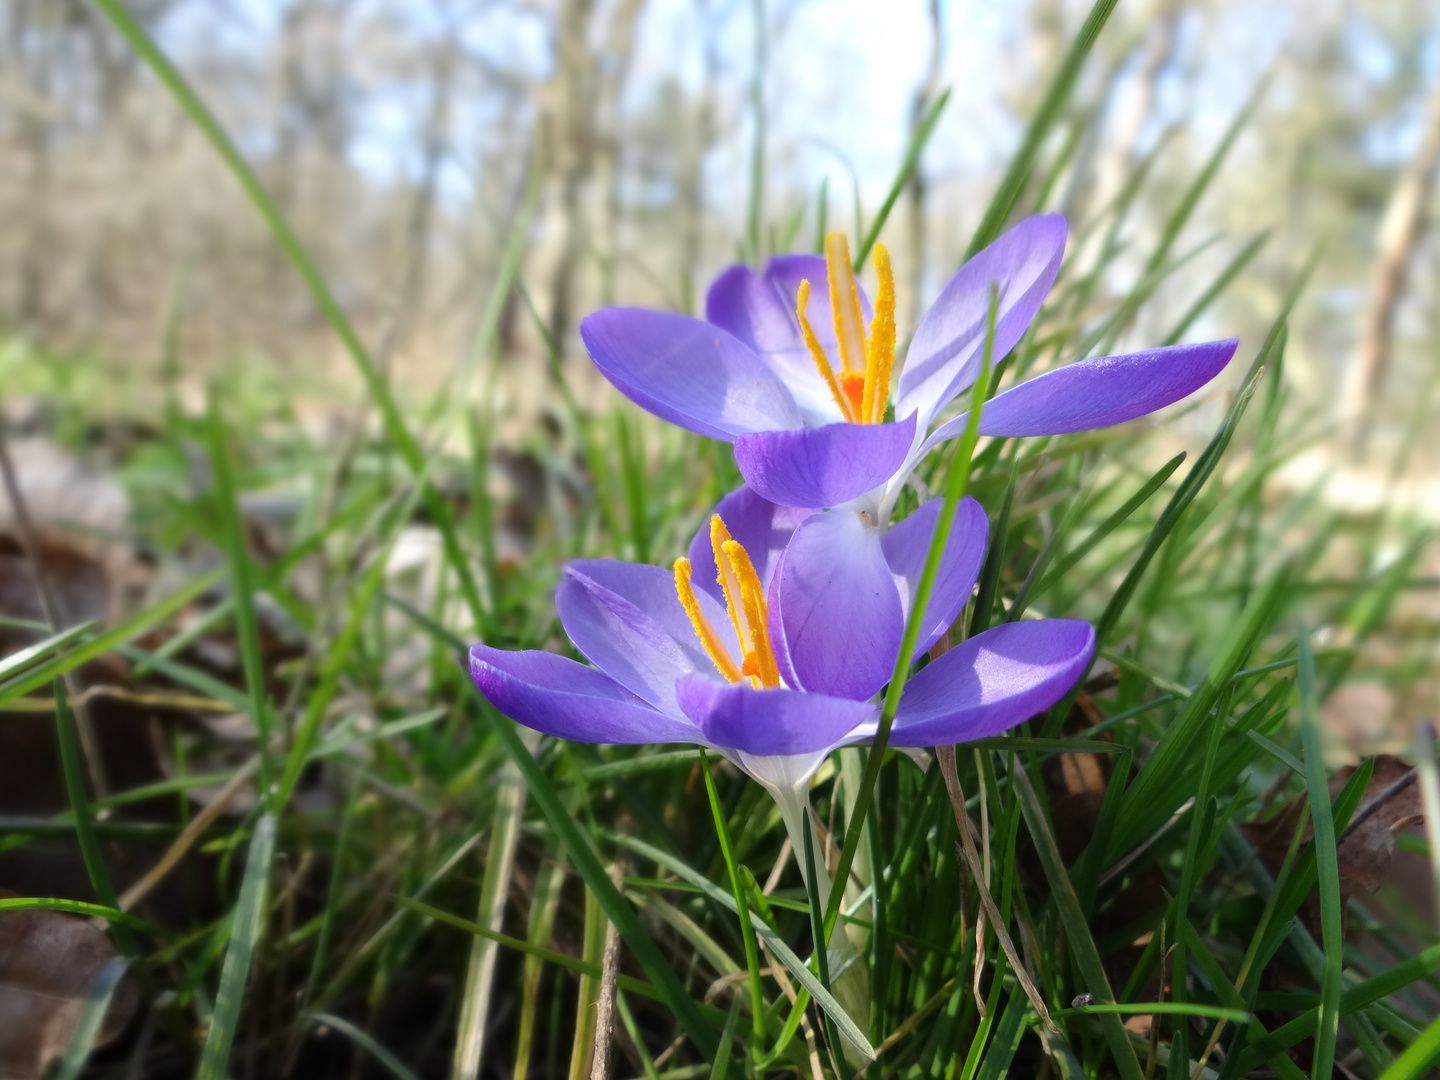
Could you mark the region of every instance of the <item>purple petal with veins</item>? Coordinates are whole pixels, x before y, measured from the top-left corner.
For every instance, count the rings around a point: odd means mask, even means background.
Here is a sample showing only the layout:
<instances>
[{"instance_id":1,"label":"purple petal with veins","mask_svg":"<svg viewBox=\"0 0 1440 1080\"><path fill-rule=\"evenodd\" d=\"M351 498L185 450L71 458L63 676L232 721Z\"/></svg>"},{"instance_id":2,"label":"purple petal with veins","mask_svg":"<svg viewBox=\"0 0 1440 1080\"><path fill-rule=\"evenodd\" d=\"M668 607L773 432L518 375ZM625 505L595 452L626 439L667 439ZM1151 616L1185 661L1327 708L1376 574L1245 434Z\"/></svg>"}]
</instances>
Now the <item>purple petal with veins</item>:
<instances>
[{"instance_id":1,"label":"purple petal with veins","mask_svg":"<svg viewBox=\"0 0 1440 1080\"><path fill-rule=\"evenodd\" d=\"M1094 650L1094 631L1088 623L1069 620L1041 620L1001 624L954 647L913 676L905 686L890 738L891 745L915 747L961 743L1004 731L1050 707L1066 693L1083 672Z\"/></svg>"},{"instance_id":2,"label":"purple petal with veins","mask_svg":"<svg viewBox=\"0 0 1440 1080\"><path fill-rule=\"evenodd\" d=\"M576 741L621 744L686 742L704 742L703 734L683 716L668 716L652 707L602 673L561 656L539 651L508 652L477 644L470 651L471 674L477 686L494 707L509 718L548 735Z\"/></svg>"},{"instance_id":3,"label":"purple petal with veins","mask_svg":"<svg viewBox=\"0 0 1440 1080\"><path fill-rule=\"evenodd\" d=\"M873 704L814 693L803 693L782 689L755 689L745 684L719 684L694 676L681 682L676 690L681 709L696 724L711 745L738 750L750 755L771 756L813 753L839 744L851 731L876 712Z\"/></svg>"},{"instance_id":4,"label":"purple petal with veins","mask_svg":"<svg viewBox=\"0 0 1440 1080\"><path fill-rule=\"evenodd\" d=\"M802 425L802 417L788 388L761 356L725 330L686 316L635 308L608 308L586 317L579 326L582 339L597 368L626 396L661 418L698 433L726 441L746 432L793 429Z\"/></svg>"},{"instance_id":5,"label":"purple petal with veins","mask_svg":"<svg viewBox=\"0 0 1440 1080\"><path fill-rule=\"evenodd\" d=\"M916 417L912 414L898 423L866 424L838 423L816 428L761 432L739 436L735 441L735 460L748 485L769 501L796 507L835 507L883 485L902 466L914 442Z\"/></svg>"}]
</instances>

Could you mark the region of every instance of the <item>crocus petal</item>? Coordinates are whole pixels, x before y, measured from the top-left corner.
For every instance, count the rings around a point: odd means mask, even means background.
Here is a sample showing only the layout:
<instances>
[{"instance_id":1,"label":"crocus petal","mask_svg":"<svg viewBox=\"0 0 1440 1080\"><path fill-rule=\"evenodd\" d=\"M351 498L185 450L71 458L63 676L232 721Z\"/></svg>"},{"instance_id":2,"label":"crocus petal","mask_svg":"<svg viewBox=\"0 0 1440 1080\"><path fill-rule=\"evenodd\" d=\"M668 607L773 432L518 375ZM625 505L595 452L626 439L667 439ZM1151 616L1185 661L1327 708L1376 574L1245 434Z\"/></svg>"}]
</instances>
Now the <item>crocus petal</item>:
<instances>
[{"instance_id":1,"label":"crocus petal","mask_svg":"<svg viewBox=\"0 0 1440 1080\"><path fill-rule=\"evenodd\" d=\"M770 279L760 275L743 265L735 265L722 272L707 292L706 320L726 330L765 359L789 389L806 423L815 426L841 420L841 413L804 342L795 313L795 295L791 295L787 303Z\"/></svg>"},{"instance_id":2,"label":"crocus petal","mask_svg":"<svg viewBox=\"0 0 1440 1080\"><path fill-rule=\"evenodd\" d=\"M836 423L817 428L763 432L739 436L735 441L735 461L748 484L763 497L775 503L797 507L836 507L885 483L903 465L914 441L916 419L913 413L901 422L876 424Z\"/></svg>"},{"instance_id":3,"label":"crocus petal","mask_svg":"<svg viewBox=\"0 0 1440 1080\"><path fill-rule=\"evenodd\" d=\"M758 756L798 755L820 752L841 742L851 731L875 713L873 703L783 689L756 689L742 683L722 684L694 677L682 681L677 689L681 710L700 728L709 744Z\"/></svg>"},{"instance_id":4,"label":"crocus petal","mask_svg":"<svg viewBox=\"0 0 1440 1080\"><path fill-rule=\"evenodd\" d=\"M969 599L983 562L988 536L987 520L983 510L973 498L967 497L959 503L929 600L915 656L925 653L954 622ZM935 527L945 500L937 498L928 502L887 532L881 540L882 550L898 588L904 617L908 620L911 600L920 581Z\"/></svg>"},{"instance_id":5,"label":"crocus petal","mask_svg":"<svg viewBox=\"0 0 1440 1080\"><path fill-rule=\"evenodd\" d=\"M504 715L545 734L577 741L619 744L686 742L705 742L698 728L682 717L671 717L657 711L602 673L561 656L539 651L504 651L477 644L470 651L471 675L483 695Z\"/></svg>"},{"instance_id":6,"label":"crocus petal","mask_svg":"<svg viewBox=\"0 0 1440 1080\"><path fill-rule=\"evenodd\" d=\"M973 383L981 366L992 284L999 291L993 356L996 363L1017 344L1047 296L1060 267L1066 240L1066 222L1060 214L1033 216L1015 226L962 266L924 317L911 342L898 386L897 413L919 412L922 429L954 396Z\"/></svg>"},{"instance_id":7,"label":"crocus petal","mask_svg":"<svg viewBox=\"0 0 1440 1080\"><path fill-rule=\"evenodd\" d=\"M782 631L771 639L783 668L794 674L796 688L859 700L868 699L889 680L905 625L899 595L882 550L879 532L850 510L811 515L796 531L779 564L770 593L771 622Z\"/></svg>"},{"instance_id":8,"label":"crocus petal","mask_svg":"<svg viewBox=\"0 0 1440 1080\"><path fill-rule=\"evenodd\" d=\"M698 433L726 441L746 432L796 428L803 420L789 390L761 356L726 331L701 321L677 314L630 308L607 308L585 318L580 325L581 338L598 369L626 396L661 418Z\"/></svg>"},{"instance_id":9,"label":"crocus petal","mask_svg":"<svg viewBox=\"0 0 1440 1080\"><path fill-rule=\"evenodd\" d=\"M596 561L570 566L556 596L556 606L568 636L582 654L608 676L655 707L673 713L676 709L673 687L678 679L698 671L712 677L720 677L711 660L705 655L677 597L671 578L668 602L680 615L666 626L626 596L607 587L581 568L599 571L602 576L619 577L622 585L640 586L633 590L646 606L660 607L667 602L659 592L660 578L671 576L657 566L630 566L641 574L605 574L606 563ZM721 626L729 628L715 602L709 601L721 619Z\"/></svg>"},{"instance_id":10,"label":"crocus petal","mask_svg":"<svg viewBox=\"0 0 1440 1080\"><path fill-rule=\"evenodd\" d=\"M723 593L717 579L718 574L711 541L710 521L711 515L719 515L733 538L745 548L767 593L779 557L799 524L813 513L813 509L784 506L766 500L749 487L743 486L724 497L705 519L690 546L688 556L692 565L692 584L723 604Z\"/></svg>"},{"instance_id":11,"label":"crocus petal","mask_svg":"<svg viewBox=\"0 0 1440 1080\"><path fill-rule=\"evenodd\" d=\"M954 647L912 677L905 686L889 743L898 747L954 744L1000 733L1046 709L1062 697L1084 670L1094 649L1094 631L1088 623L1069 620L1041 620L1002 624Z\"/></svg>"},{"instance_id":12,"label":"crocus petal","mask_svg":"<svg viewBox=\"0 0 1440 1080\"><path fill-rule=\"evenodd\" d=\"M1105 427L1153 412L1194 392L1220 373L1235 353L1238 338L1199 344L1163 347L1126 355L1087 359L1053 370L1001 393L982 408L979 431L986 435L1009 436L1057 435Z\"/></svg>"}]
</instances>

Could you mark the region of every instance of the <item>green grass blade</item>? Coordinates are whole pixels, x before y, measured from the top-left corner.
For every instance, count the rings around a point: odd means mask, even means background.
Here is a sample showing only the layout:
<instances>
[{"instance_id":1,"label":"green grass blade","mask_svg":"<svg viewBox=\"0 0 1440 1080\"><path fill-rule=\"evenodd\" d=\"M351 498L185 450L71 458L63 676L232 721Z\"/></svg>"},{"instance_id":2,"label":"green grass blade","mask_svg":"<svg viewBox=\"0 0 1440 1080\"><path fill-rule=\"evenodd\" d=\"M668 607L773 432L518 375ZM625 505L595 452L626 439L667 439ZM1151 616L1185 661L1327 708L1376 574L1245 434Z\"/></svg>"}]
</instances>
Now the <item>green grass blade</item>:
<instances>
[{"instance_id":1,"label":"green grass blade","mask_svg":"<svg viewBox=\"0 0 1440 1080\"><path fill-rule=\"evenodd\" d=\"M532 796L559 837L569 857L652 982L665 996L682 1028L706 1059L712 1059L717 1047L716 1036L653 941L640 923L633 909L609 877L595 852L532 755L521 740L513 722L493 712L487 702L483 707L492 718L492 728L498 735L506 751L519 768Z\"/></svg>"},{"instance_id":2,"label":"green grass blade","mask_svg":"<svg viewBox=\"0 0 1440 1080\"><path fill-rule=\"evenodd\" d=\"M978 590L974 600L972 616L969 627L969 636L973 637L989 628L992 618L997 590L1006 553L1006 545L1018 476L1018 469L1013 469L999 511L992 522L985 558L978 581Z\"/></svg>"},{"instance_id":3,"label":"green grass blade","mask_svg":"<svg viewBox=\"0 0 1440 1080\"><path fill-rule=\"evenodd\" d=\"M718 795L707 754L701 749L700 754L701 768L722 854L728 872L740 922L751 996L753 1051L757 1055L763 1054L765 1043L765 1005L760 970L760 963L754 928L751 922L748 893L738 868L724 811ZM728 1054L728 1047L722 1044L722 1053ZM822 973L822 982L828 983Z\"/></svg>"},{"instance_id":4,"label":"green grass blade","mask_svg":"<svg viewBox=\"0 0 1440 1080\"><path fill-rule=\"evenodd\" d=\"M1212 283L1187 310L1161 344L1166 346L1177 344L1194 322L1200 318L1262 248L1271 235L1270 230L1264 230L1249 241L1226 266Z\"/></svg>"},{"instance_id":5,"label":"green grass blade","mask_svg":"<svg viewBox=\"0 0 1440 1080\"><path fill-rule=\"evenodd\" d=\"M820 983L828 993L831 989L827 937L824 931L822 905L819 885L820 875L826 872L816 860L812 835L814 829L810 820L810 812L808 808L802 812L803 851L798 853L804 860L810 922L815 964ZM839 1051L839 1032L834 1018L827 1010L825 1021L831 1046ZM843 884L836 884L834 891L843 892Z\"/></svg>"},{"instance_id":6,"label":"green grass blade","mask_svg":"<svg viewBox=\"0 0 1440 1080\"><path fill-rule=\"evenodd\" d=\"M981 1063L976 1080L1001 1080L1010 1075L1011 1066L1026 1029L1025 1019L1032 1013L1027 996L1015 986L1010 994L1005 1008L995 1029L993 1039Z\"/></svg>"},{"instance_id":7,"label":"green grass blade","mask_svg":"<svg viewBox=\"0 0 1440 1080\"><path fill-rule=\"evenodd\" d=\"M1074 890L1042 806L1024 768L1017 764L1012 773L1012 782L1058 911L1068 944L1078 966L1085 988L1099 1004L1114 1004L1115 1000L1103 963L1078 898ZM1126 1080L1144 1080L1134 1048L1118 1015L1106 1014L1102 1021L1105 1038L1120 1074Z\"/></svg>"},{"instance_id":8,"label":"green grass blade","mask_svg":"<svg viewBox=\"0 0 1440 1080\"><path fill-rule=\"evenodd\" d=\"M0 688L0 705L28 693L110 651L118 645L142 634L179 611L215 585L223 578L225 571L220 568L194 578L161 601L138 613L114 628L36 667L26 674L13 679Z\"/></svg>"},{"instance_id":9,"label":"green grass blade","mask_svg":"<svg viewBox=\"0 0 1440 1080\"><path fill-rule=\"evenodd\" d=\"M129 959L115 958L106 963L92 983L64 1053L52 1076L52 1080L76 1080L85 1066L95 1039L99 1033L114 994L119 987L129 965Z\"/></svg>"},{"instance_id":10,"label":"green grass blade","mask_svg":"<svg viewBox=\"0 0 1440 1080\"><path fill-rule=\"evenodd\" d=\"M241 1007L256 945L263 933L267 908L266 895L276 834L276 817L267 813L259 819L252 836L239 897L234 913L233 930L225 956L214 1010L197 1073L197 1080L225 1080L228 1075L230 1049L237 1031Z\"/></svg>"},{"instance_id":11,"label":"green grass blade","mask_svg":"<svg viewBox=\"0 0 1440 1080\"><path fill-rule=\"evenodd\" d=\"M1322 983L1312 1075L1317 1080L1331 1076L1338 1030L1343 968L1342 905L1335 828L1318 727L1318 712L1315 688L1315 668L1307 630L1302 626L1299 633L1299 686L1301 726L1317 866L1325 969Z\"/></svg>"},{"instance_id":12,"label":"green grass blade","mask_svg":"<svg viewBox=\"0 0 1440 1080\"><path fill-rule=\"evenodd\" d=\"M0 899L0 911L19 910L51 910L100 919L123 925L158 938L165 936L163 931L142 919L109 906L60 898L40 897L11 897Z\"/></svg>"},{"instance_id":13,"label":"green grass blade","mask_svg":"<svg viewBox=\"0 0 1440 1080\"><path fill-rule=\"evenodd\" d=\"M1440 970L1440 944L1431 947L1388 970L1343 991L1340 997L1338 1012L1342 1015L1356 1012ZM1231 1056L1234 1063L1233 1075L1242 1076L1283 1051L1316 1033L1319 1010L1316 1006L1272 1033L1252 1043L1241 1052Z\"/></svg>"},{"instance_id":14,"label":"green grass blade","mask_svg":"<svg viewBox=\"0 0 1440 1080\"><path fill-rule=\"evenodd\" d=\"M7 679L16 676L26 668L38 662L48 654L65 648L92 631L99 625L98 621L89 621L55 634L43 640L16 652L0 661L0 679Z\"/></svg>"},{"instance_id":15,"label":"green grass blade","mask_svg":"<svg viewBox=\"0 0 1440 1080\"><path fill-rule=\"evenodd\" d=\"M1186 454L1181 452L1167 462L1140 487L1126 502L1099 525L1075 548L1060 559L1042 580L1035 592L1036 597L1044 594L1102 541L1121 525L1163 485L1185 459Z\"/></svg>"},{"instance_id":16,"label":"green grass blade","mask_svg":"<svg viewBox=\"0 0 1440 1080\"><path fill-rule=\"evenodd\" d=\"M111 909L119 909L117 895L96 836L85 787L84 771L73 717L68 706L64 679L57 677L54 682L54 692L57 737L63 778L73 817L77 840L91 885L101 906ZM127 923L117 923L110 929L117 945L126 957L133 960L140 955L139 945Z\"/></svg>"},{"instance_id":17,"label":"green grass blade","mask_svg":"<svg viewBox=\"0 0 1440 1080\"><path fill-rule=\"evenodd\" d=\"M726 1080L732 1055L732 1044L738 1024L740 1013L741 998L737 995L734 999L722 1033L718 1051L713 1062L710 1074L710 1080Z\"/></svg>"},{"instance_id":18,"label":"green grass blade","mask_svg":"<svg viewBox=\"0 0 1440 1080\"><path fill-rule=\"evenodd\" d=\"M999 236L1023 193L1032 173L1042 145L1066 108L1085 60L1119 0L1096 0L1080 30L1070 44L1038 107L1032 115L1019 147L1012 158L970 243L966 258L972 257Z\"/></svg>"},{"instance_id":19,"label":"green grass blade","mask_svg":"<svg viewBox=\"0 0 1440 1080\"><path fill-rule=\"evenodd\" d=\"M1381 1076L1380 1080L1419 1080L1430 1073L1430 1067L1440 1056L1440 1017L1436 1017L1415 1042L1410 1045Z\"/></svg>"},{"instance_id":20,"label":"green grass blade","mask_svg":"<svg viewBox=\"0 0 1440 1080\"><path fill-rule=\"evenodd\" d=\"M1272 624L1276 611L1288 595L1292 564L1285 563L1236 622L1201 685L1192 694L1179 716L1169 725L1125 795L1117 820L1115 848L1125 851L1153 830L1183 801L1184 793L1176 781L1191 764L1191 757L1211 710L1242 664Z\"/></svg>"},{"instance_id":21,"label":"green grass blade","mask_svg":"<svg viewBox=\"0 0 1440 1080\"><path fill-rule=\"evenodd\" d=\"M477 921L498 930L502 924L510 888L526 797L524 782L513 762L507 762L490 782L498 788L495 809L491 819L490 838L478 904ZM472 1080L479 1075L484 1053L498 951L495 941L477 937L471 945L451 1074L455 1080ZM538 733L527 732L532 741L538 741Z\"/></svg>"},{"instance_id":22,"label":"green grass blade","mask_svg":"<svg viewBox=\"0 0 1440 1080\"><path fill-rule=\"evenodd\" d=\"M296 727L284 768L272 805L278 812L287 805L309 756L329 707L339 689L340 679L356 648L366 619L383 584L387 562L397 531L367 569L359 585L350 596L347 620L340 633L331 644L321 668L319 680L309 695L305 713Z\"/></svg>"},{"instance_id":23,"label":"green grass blade","mask_svg":"<svg viewBox=\"0 0 1440 1080\"><path fill-rule=\"evenodd\" d=\"M259 777L261 797L273 806L270 712L260 649L258 622L254 606L254 580L237 499L237 491L224 427L212 387L209 394L206 432L215 488L215 504L219 519L222 544L228 564L234 602L234 620L248 695L248 708L256 728L260 767Z\"/></svg>"},{"instance_id":24,"label":"green grass blade","mask_svg":"<svg viewBox=\"0 0 1440 1080\"><path fill-rule=\"evenodd\" d=\"M1146 266L1146 272L1154 272L1164 264L1172 248L1244 127L1268 85L1268 78L1262 78L1232 121L1221 140L1185 192L1163 227L1159 241L1153 249Z\"/></svg>"},{"instance_id":25,"label":"green grass blade","mask_svg":"<svg viewBox=\"0 0 1440 1080\"><path fill-rule=\"evenodd\" d=\"M835 1022L841 1034L867 1057L874 1057L874 1051L866 1036L823 986L817 977L780 936L774 931L752 910L751 921L757 935L764 939L767 950L785 966L807 992ZM673 872L705 894L708 898L730 911L738 914L733 896L682 861L651 845L632 837L617 833L610 835L610 839Z\"/></svg>"},{"instance_id":26,"label":"green grass blade","mask_svg":"<svg viewBox=\"0 0 1440 1080\"><path fill-rule=\"evenodd\" d=\"M342 1018L324 1012L308 1014L305 1018L308 1023L315 1025L323 1025L345 1036L362 1048L398 1080L418 1080L418 1076L403 1063L399 1058L364 1031Z\"/></svg>"}]
</instances>

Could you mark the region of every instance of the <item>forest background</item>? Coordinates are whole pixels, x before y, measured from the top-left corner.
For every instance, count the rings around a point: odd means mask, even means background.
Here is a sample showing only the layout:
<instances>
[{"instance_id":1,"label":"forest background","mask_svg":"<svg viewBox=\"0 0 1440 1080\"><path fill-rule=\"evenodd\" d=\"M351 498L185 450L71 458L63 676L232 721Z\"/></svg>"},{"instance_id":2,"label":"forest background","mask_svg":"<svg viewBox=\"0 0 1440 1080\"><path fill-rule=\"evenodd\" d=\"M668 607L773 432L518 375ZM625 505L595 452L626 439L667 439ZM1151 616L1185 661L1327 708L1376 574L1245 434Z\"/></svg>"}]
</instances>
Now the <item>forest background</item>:
<instances>
[{"instance_id":1,"label":"forest background","mask_svg":"<svg viewBox=\"0 0 1440 1080\"><path fill-rule=\"evenodd\" d=\"M1440 236L1432 224L1440 149L1440 13L1423 0L1138 0L1118 5L1061 98L1047 97L1092 7L1067 0L222 0L135 0L124 7L186 75L308 251L400 411L422 431L436 486L463 521L491 631L507 643L559 647L548 598L563 558L595 553L667 563L734 469L625 405L583 356L577 320L610 303L703 311L705 285L729 262L812 248L827 226L861 237L880 219L899 279L901 342L964 256L1038 115L1056 105L1018 205L1064 211L1072 225L1062 341L1138 350L1182 327L1187 340L1240 336L1240 358L1215 385L1103 461L1133 485L1182 449L1195 456L1233 407L1256 353L1268 358L1267 432L1250 425L1196 508L1210 515L1174 553L1175 581L1148 587L1120 660L1118 716L1145 699L1186 700L1234 621L1284 552L1305 555L1278 608L1311 619L1322 661L1318 716L1329 766L1411 749L1420 720L1440 712L1440 512L1440 321L1434 303ZM538 976L476 943L465 971L435 952L433 911L405 923L383 896L424 897L534 943L553 940L533 901L554 865L553 942L597 959L590 895L579 888L500 746L464 707L450 647L480 629L391 425L327 312L195 122L100 9L81 0L4 0L0 18L0 402L21 486L70 610L133 631L55 644L73 693L115 686L128 744L107 746L77 713L86 774L66 773L50 727L9 724L0 761L0 888L19 895L105 900L92 853L39 851L86 795L103 827L113 799L150 825L162 795L175 831L211 805L202 899L156 891L145 917L182 936L153 942L196 1029L231 1008L251 1074L309 1063L380 1069L388 1045L419 1074L477 1075L491 1007L494 1075L531 1061L526 1022L583 1050L584 1026L535 1019ZM267 708L292 732L314 711L328 765L309 758L268 885L285 901L260 941L249 1005L225 997L226 912L255 899L239 876L261 804L244 785ZM975 491L993 516L1015 509L997 603L1028 593L1079 526L1103 518L1093 475L1063 454ZM183 1038L161 1036L173 998L91 1067L187 1071ZM0 498L0 617L38 621L22 524ZM1046 601L1094 620L1144 534L1121 531L1095 550L1108 561ZM628 758L583 759L549 748L546 769L595 777L593 839L627 815L630 796L602 786ZM1265 818L1303 786L1284 770L1240 781L1239 814ZM635 1074L654 1072L661 1022L639 1014L615 1030ZM114 838L105 856L120 887L144 885L156 852L126 854ZM0 691L33 721L54 707L14 668ZM260 574L249 631L215 575ZM668 823L695 794L679 775L653 806ZM1341 1034L1350 1067L1377 1073L1382 1051ZM337 1015L354 1028L345 1052L314 1047ZM227 480L208 417L221 417L239 471ZM345 852L352 813L371 823L365 856ZM1296 647L1275 616L1266 659ZM1423 895L1405 930L1429 942ZM951 1024L963 1053L975 1016ZM937 976L911 1004L949 992ZM774 828L747 839L773 855ZM325 666L341 641L348 667Z\"/></svg>"}]
</instances>

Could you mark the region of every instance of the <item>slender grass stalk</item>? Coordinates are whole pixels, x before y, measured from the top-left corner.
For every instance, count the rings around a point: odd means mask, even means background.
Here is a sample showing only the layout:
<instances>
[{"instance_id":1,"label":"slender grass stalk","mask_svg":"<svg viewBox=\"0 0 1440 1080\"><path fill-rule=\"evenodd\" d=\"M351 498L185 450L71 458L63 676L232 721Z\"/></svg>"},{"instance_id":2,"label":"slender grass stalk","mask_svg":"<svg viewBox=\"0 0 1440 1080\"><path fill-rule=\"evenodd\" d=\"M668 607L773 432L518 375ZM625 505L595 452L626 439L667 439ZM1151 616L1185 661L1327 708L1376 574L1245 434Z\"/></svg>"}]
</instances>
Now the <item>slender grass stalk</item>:
<instances>
[{"instance_id":1,"label":"slender grass stalk","mask_svg":"<svg viewBox=\"0 0 1440 1080\"><path fill-rule=\"evenodd\" d=\"M1325 963L1311 1076L1318 1080L1331 1076L1339 1023L1343 968L1342 907L1335 827L1319 735L1314 662L1307 629L1302 625L1299 631L1299 687L1301 726L1319 886L1320 910Z\"/></svg>"},{"instance_id":2,"label":"slender grass stalk","mask_svg":"<svg viewBox=\"0 0 1440 1080\"><path fill-rule=\"evenodd\" d=\"M268 813L261 816L252 835L238 902L233 912L233 930L221 973L219 989L197 1073L197 1080L225 1080L229 1073L230 1049L238 1030L242 1004L256 946L263 932L267 913L266 895L276 835L276 818Z\"/></svg>"},{"instance_id":3,"label":"slender grass stalk","mask_svg":"<svg viewBox=\"0 0 1440 1080\"><path fill-rule=\"evenodd\" d=\"M310 1025L327 1027L345 1036L362 1048L398 1080L418 1080L417 1075L398 1057L362 1029L342 1018L329 1013L310 1013L305 1018Z\"/></svg>"},{"instance_id":4,"label":"slender grass stalk","mask_svg":"<svg viewBox=\"0 0 1440 1080\"><path fill-rule=\"evenodd\" d=\"M85 787L85 778L73 718L68 706L64 679L56 676L53 687L57 736L63 778L73 817L75 833L89 880L100 906L107 909L118 909L120 904L94 829ZM133 960L143 955L128 921L112 924L111 933L123 955Z\"/></svg>"},{"instance_id":5,"label":"slender grass stalk","mask_svg":"<svg viewBox=\"0 0 1440 1080\"><path fill-rule=\"evenodd\" d=\"M1416 1080L1429 1074L1431 1065L1440 1057L1440 1017L1436 1017L1424 1031L1381 1076L1379 1080Z\"/></svg>"},{"instance_id":6,"label":"slender grass stalk","mask_svg":"<svg viewBox=\"0 0 1440 1080\"><path fill-rule=\"evenodd\" d=\"M127 958L115 958L106 963L92 982L79 1015L76 1019L65 1051L51 1076L53 1080L76 1080L85 1066L95 1039L99 1033L114 995L131 963Z\"/></svg>"},{"instance_id":7,"label":"slender grass stalk","mask_svg":"<svg viewBox=\"0 0 1440 1080\"><path fill-rule=\"evenodd\" d=\"M234 601L234 622L248 694L248 709L255 727L260 764L259 779L261 798L273 808L276 795L272 782L271 737L271 713L260 649L258 621L254 605L254 577L238 503L237 489L224 426L216 399L216 389L212 386L208 392L206 432L215 486L215 506L219 516L222 545L226 554Z\"/></svg>"},{"instance_id":8,"label":"slender grass stalk","mask_svg":"<svg viewBox=\"0 0 1440 1080\"><path fill-rule=\"evenodd\" d=\"M1020 145L1013 156L969 245L965 258L973 256L999 236L1028 184L1043 144L1066 107L1090 51L1119 0L1096 0L1080 30L1070 44L1065 55L1028 124Z\"/></svg>"},{"instance_id":9,"label":"slender grass stalk","mask_svg":"<svg viewBox=\"0 0 1440 1080\"><path fill-rule=\"evenodd\" d=\"M722 854L730 879L740 923L750 990L753 1052L757 1059L763 1055L765 1046L765 1007L759 957L754 928L751 923L748 891L744 886L737 864L729 831L706 753L700 749L700 764ZM722 1053L728 1053L728 1049L722 1044ZM829 984L822 974L822 983Z\"/></svg>"}]
</instances>

